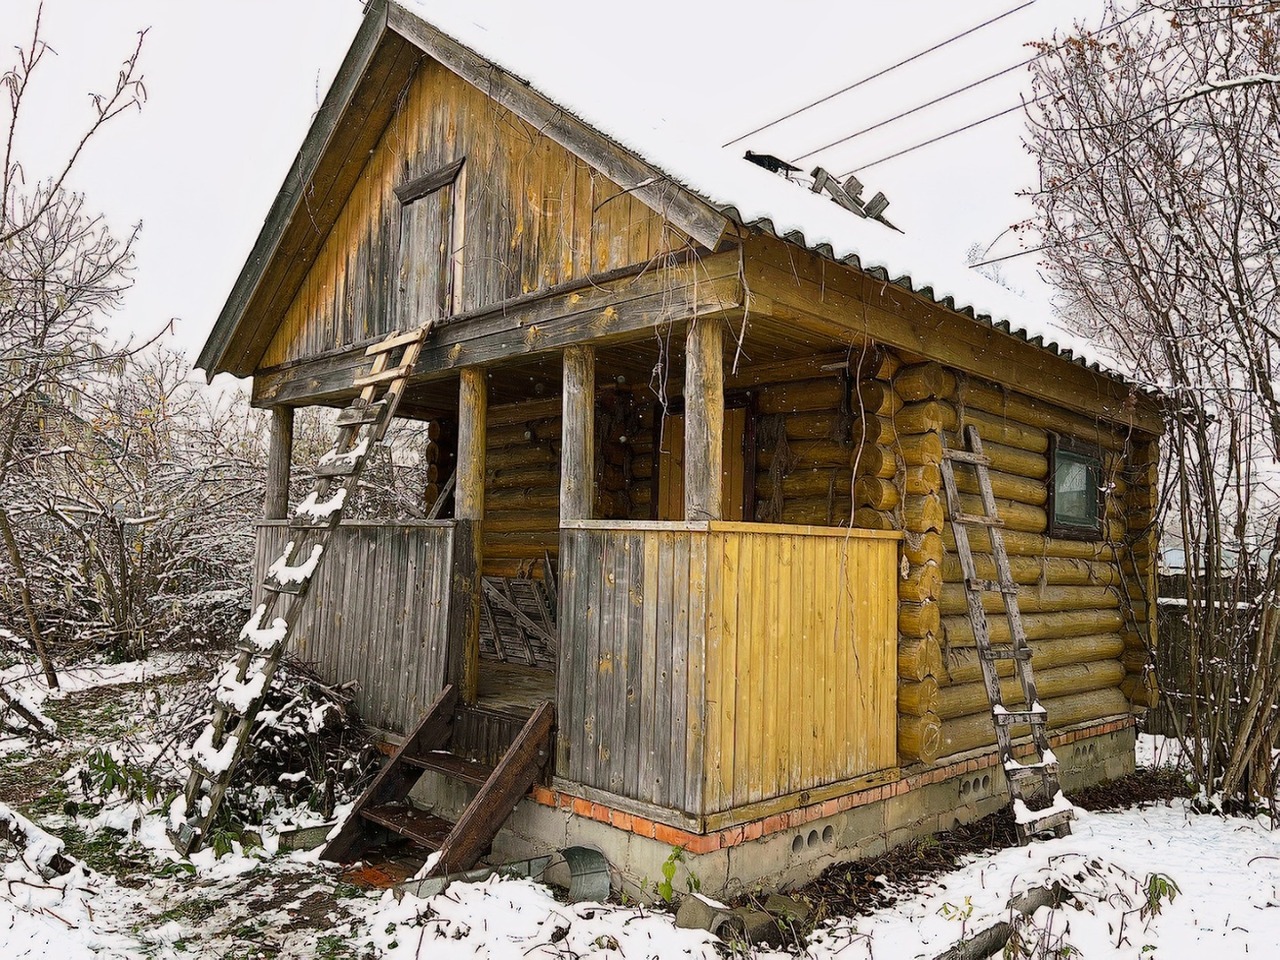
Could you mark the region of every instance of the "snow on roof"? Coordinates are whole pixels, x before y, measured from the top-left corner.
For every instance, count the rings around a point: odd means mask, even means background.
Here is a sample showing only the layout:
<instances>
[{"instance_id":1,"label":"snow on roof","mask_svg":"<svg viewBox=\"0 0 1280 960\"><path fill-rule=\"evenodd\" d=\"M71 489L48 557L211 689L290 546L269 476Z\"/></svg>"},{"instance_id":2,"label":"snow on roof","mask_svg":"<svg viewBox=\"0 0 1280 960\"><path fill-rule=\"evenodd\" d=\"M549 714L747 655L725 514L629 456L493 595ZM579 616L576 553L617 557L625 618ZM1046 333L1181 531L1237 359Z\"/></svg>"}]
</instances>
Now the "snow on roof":
<instances>
[{"instance_id":1,"label":"snow on roof","mask_svg":"<svg viewBox=\"0 0 1280 960\"><path fill-rule=\"evenodd\" d=\"M688 71L709 69L704 59L697 69L681 59L686 40L681 27L688 16L706 16L706 11L668 3L670 18L657 9L631 10L627 19L613 19L598 3L562 2L554 9L522 0L395 0L396 4L507 71L743 225L758 228L912 290L1083 365L1086 355L1102 357L1112 369L1123 364L1097 343L1064 327L1050 304L1051 287L1026 296L1012 292L969 268L958 256L920 236L897 233L878 222L859 217L828 199L743 159L746 147L762 150L756 140L721 148L705 115L732 93L722 84L702 84ZM709 3L725 17L748 18L762 45L777 33L795 34L784 29L796 14L777 4L766 10ZM771 133L764 149L787 157L784 140ZM626 50L644 50L643 58L624 59ZM776 51L768 60L783 60L788 51ZM692 58L706 51L695 45L688 50ZM1120 378L1117 372L1093 363L1093 367Z\"/></svg>"}]
</instances>

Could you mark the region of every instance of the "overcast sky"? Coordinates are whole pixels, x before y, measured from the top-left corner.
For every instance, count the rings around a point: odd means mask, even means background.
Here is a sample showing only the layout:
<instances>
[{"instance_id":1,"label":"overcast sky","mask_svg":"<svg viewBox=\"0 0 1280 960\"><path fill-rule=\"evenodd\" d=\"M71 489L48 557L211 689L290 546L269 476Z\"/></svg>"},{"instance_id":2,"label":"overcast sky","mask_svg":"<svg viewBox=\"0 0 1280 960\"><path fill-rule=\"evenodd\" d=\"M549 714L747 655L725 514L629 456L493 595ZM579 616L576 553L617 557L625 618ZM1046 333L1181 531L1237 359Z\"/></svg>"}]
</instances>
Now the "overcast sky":
<instances>
[{"instance_id":1,"label":"overcast sky","mask_svg":"<svg viewBox=\"0 0 1280 960\"><path fill-rule=\"evenodd\" d=\"M195 356L211 327L358 24L363 7L354 0L45 0L43 36L56 52L35 77L33 96L19 130L19 155L29 179L48 175L91 117L88 92L107 90L141 29L148 28L141 64L149 99L140 113L121 117L93 143L73 181L121 232L141 221L135 286L111 329L118 335L149 336L174 320L174 345ZM648 33L619 17L603 70L637 64L637 81L655 84L655 105L675 90L706 98L709 133L726 140L1019 6L1024 0L791 3L717 2L645 7ZM1021 145L1023 118L1018 111L861 172L869 193L883 189L892 204L887 215L909 232L937 237L961 255L970 244L992 245L991 255L1015 252L1019 243L1005 228L1029 213L1016 191L1034 185L1035 166ZM1082 18L1098 23L1099 0L1036 0L1017 12L740 144L792 157L1018 63L1031 55L1024 45ZM844 172L1016 105L1027 86L1026 70L1018 70L804 161ZM2 0L0 30L6 52L29 39L38 3L34 0ZM543 0L542 8L579 23L575 6L607 19L609 3ZM1034 254L1007 263L1014 284L1034 285Z\"/></svg>"}]
</instances>

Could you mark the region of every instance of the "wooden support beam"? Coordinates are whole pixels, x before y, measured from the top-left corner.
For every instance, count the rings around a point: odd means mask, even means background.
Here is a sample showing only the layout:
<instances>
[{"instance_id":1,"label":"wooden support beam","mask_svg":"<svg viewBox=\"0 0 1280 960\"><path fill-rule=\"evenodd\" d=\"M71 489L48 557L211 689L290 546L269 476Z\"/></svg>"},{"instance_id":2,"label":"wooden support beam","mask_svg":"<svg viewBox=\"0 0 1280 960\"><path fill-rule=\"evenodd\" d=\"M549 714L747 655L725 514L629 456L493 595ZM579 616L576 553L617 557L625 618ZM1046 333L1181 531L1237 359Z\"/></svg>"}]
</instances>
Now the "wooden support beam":
<instances>
[{"instance_id":1,"label":"wooden support beam","mask_svg":"<svg viewBox=\"0 0 1280 960\"><path fill-rule=\"evenodd\" d=\"M288 503L293 441L294 411L292 407L274 406L272 412L269 439L269 447L263 515L264 519L285 519L288 514Z\"/></svg>"},{"instance_id":2,"label":"wooden support beam","mask_svg":"<svg viewBox=\"0 0 1280 960\"><path fill-rule=\"evenodd\" d=\"M595 465L595 437L594 420L595 398L595 353L590 346L570 346L564 351L563 368L563 417L559 508L561 522L592 518Z\"/></svg>"},{"instance_id":3,"label":"wooden support beam","mask_svg":"<svg viewBox=\"0 0 1280 960\"><path fill-rule=\"evenodd\" d=\"M460 681L463 698L468 703L475 703L478 688L479 636L483 555L483 535L486 428L488 397L486 373L482 368L470 367L460 371L457 460L455 488L455 517L459 521L456 532L453 585L454 593L454 613L450 639L450 681Z\"/></svg>"},{"instance_id":4,"label":"wooden support beam","mask_svg":"<svg viewBox=\"0 0 1280 960\"><path fill-rule=\"evenodd\" d=\"M716 520L722 517L721 491L722 487L724 414L723 325L718 317L707 317L694 319L690 324L686 342L684 506L686 520Z\"/></svg>"}]
</instances>

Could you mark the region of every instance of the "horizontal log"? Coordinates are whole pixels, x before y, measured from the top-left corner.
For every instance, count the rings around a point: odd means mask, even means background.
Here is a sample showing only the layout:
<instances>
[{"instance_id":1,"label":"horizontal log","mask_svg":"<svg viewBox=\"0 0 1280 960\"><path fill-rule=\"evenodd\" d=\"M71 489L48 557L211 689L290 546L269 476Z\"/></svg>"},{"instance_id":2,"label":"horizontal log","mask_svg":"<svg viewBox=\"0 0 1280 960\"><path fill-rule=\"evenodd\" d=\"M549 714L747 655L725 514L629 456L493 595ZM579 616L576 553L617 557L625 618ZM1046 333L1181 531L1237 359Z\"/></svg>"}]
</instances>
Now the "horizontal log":
<instances>
[{"instance_id":1,"label":"horizontal log","mask_svg":"<svg viewBox=\"0 0 1280 960\"><path fill-rule=\"evenodd\" d=\"M911 565L920 565L930 562L941 563L943 556L944 545L942 533L929 532L924 534L909 533L904 537L902 545L902 553Z\"/></svg>"},{"instance_id":2,"label":"horizontal log","mask_svg":"<svg viewBox=\"0 0 1280 960\"><path fill-rule=\"evenodd\" d=\"M954 431L956 427L957 417L955 409L951 403L934 400L906 403L894 416L893 425L901 434L918 434L945 430Z\"/></svg>"},{"instance_id":3,"label":"horizontal log","mask_svg":"<svg viewBox=\"0 0 1280 960\"><path fill-rule=\"evenodd\" d=\"M486 447L485 465L487 471L496 471L525 466L553 466L558 470L560 459L558 445L553 449L550 444L525 442L518 445L499 446L491 443Z\"/></svg>"},{"instance_id":4,"label":"horizontal log","mask_svg":"<svg viewBox=\"0 0 1280 960\"><path fill-rule=\"evenodd\" d=\"M1028 646L1032 653L1032 667L1037 671L1075 663L1084 663L1117 658L1125 651L1124 642L1118 634L1110 634L1072 636L1030 640ZM946 675L950 683L963 684L979 682L982 676L981 665L975 646L951 650L945 659ZM998 660L996 664L998 676L1011 677L1016 669L1012 660Z\"/></svg>"},{"instance_id":5,"label":"horizontal log","mask_svg":"<svg viewBox=\"0 0 1280 960\"><path fill-rule=\"evenodd\" d=\"M904 468L904 490L907 494L922 495L937 495L942 489L942 481L940 464L935 463L912 466Z\"/></svg>"},{"instance_id":6,"label":"horizontal log","mask_svg":"<svg viewBox=\"0 0 1280 960\"><path fill-rule=\"evenodd\" d=\"M652 497L653 485L648 480L633 482L628 489L627 494L629 500L633 508L639 506L648 507L652 501Z\"/></svg>"},{"instance_id":7,"label":"horizontal log","mask_svg":"<svg viewBox=\"0 0 1280 960\"><path fill-rule=\"evenodd\" d=\"M1048 713L1048 727L1058 728L1129 713L1129 702L1120 689L1113 687L1041 700ZM988 713L978 713L941 722L941 755L949 755L995 744L995 735L992 718ZM1029 726L1015 726L1010 731L1015 738L1029 735Z\"/></svg>"},{"instance_id":8,"label":"horizontal log","mask_svg":"<svg viewBox=\"0 0 1280 960\"><path fill-rule=\"evenodd\" d=\"M1035 584L1018 586L1017 604L1021 612L1026 613L1119 608L1120 604L1119 594L1113 587L1082 585L1042 586ZM966 591L962 584L948 583L943 586L938 604L943 615L966 614L968 609ZM989 617L1004 613L1005 605L1003 595L983 592L982 604Z\"/></svg>"},{"instance_id":9,"label":"horizontal log","mask_svg":"<svg viewBox=\"0 0 1280 960\"><path fill-rule=\"evenodd\" d=\"M869 507L860 507L853 512L853 526L856 528L876 530L897 530L897 522L892 513L884 511L879 511Z\"/></svg>"},{"instance_id":10,"label":"horizontal log","mask_svg":"<svg viewBox=\"0 0 1280 960\"><path fill-rule=\"evenodd\" d=\"M852 485L852 471L847 468L819 468L798 470L785 476L782 481L782 491L784 499L809 497L830 496L836 504L847 504L850 500Z\"/></svg>"},{"instance_id":11,"label":"horizontal log","mask_svg":"<svg viewBox=\"0 0 1280 960\"><path fill-rule=\"evenodd\" d=\"M559 421L563 411L563 399L558 395L530 400L488 407L486 421L488 430L526 424L535 421Z\"/></svg>"},{"instance_id":12,"label":"horizontal log","mask_svg":"<svg viewBox=\"0 0 1280 960\"><path fill-rule=\"evenodd\" d=\"M1048 501L1048 492L1045 480L1023 477L992 469L988 471L993 495L998 498L1043 508ZM961 468L955 470L956 487L961 493L977 495L981 492L975 471Z\"/></svg>"},{"instance_id":13,"label":"horizontal log","mask_svg":"<svg viewBox=\"0 0 1280 960\"><path fill-rule=\"evenodd\" d=\"M1130 673L1121 684L1121 690L1131 703L1138 706L1153 708L1159 705L1160 692L1155 672L1150 670L1146 670L1136 673Z\"/></svg>"},{"instance_id":14,"label":"horizontal log","mask_svg":"<svg viewBox=\"0 0 1280 960\"><path fill-rule=\"evenodd\" d=\"M931 634L938 635L941 628L941 616L936 602L927 600L919 603L900 603L898 612L899 632L902 637L924 637Z\"/></svg>"},{"instance_id":15,"label":"horizontal log","mask_svg":"<svg viewBox=\"0 0 1280 960\"><path fill-rule=\"evenodd\" d=\"M1060 433L1082 441L1093 443L1110 450L1121 450L1125 443L1117 432L1098 421L1042 400L1037 400L976 381L968 381L961 392L961 401L966 409L972 408L1047 431Z\"/></svg>"},{"instance_id":16,"label":"horizontal log","mask_svg":"<svg viewBox=\"0 0 1280 960\"><path fill-rule=\"evenodd\" d=\"M851 464L859 476L875 476L883 478L890 478L895 477L898 471L898 461L893 449L885 446L863 446L854 450L851 459Z\"/></svg>"},{"instance_id":17,"label":"horizontal log","mask_svg":"<svg viewBox=\"0 0 1280 960\"><path fill-rule=\"evenodd\" d=\"M1018 531L1029 533L1042 533L1047 529L1047 512L1042 508L999 497L996 500L997 515L1003 523L1003 530ZM978 516L985 512L985 508L980 497L972 494L960 494L961 509L967 514Z\"/></svg>"},{"instance_id":18,"label":"horizontal log","mask_svg":"<svg viewBox=\"0 0 1280 960\"><path fill-rule=\"evenodd\" d=\"M558 531L560 519L558 510L542 510L526 509L509 512L487 514L483 521L483 529L485 536L510 533L514 534L539 533L550 531Z\"/></svg>"},{"instance_id":19,"label":"horizontal log","mask_svg":"<svg viewBox=\"0 0 1280 960\"><path fill-rule=\"evenodd\" d=\"M789 441L787 462L791 464L792 472L817 467L833 467L851 469L851 460L857 448L847 442L824 440ZM774 463L776 450L771 447L759 449L756 455L756 465L759 470L768 471Z\"/></svg>"},{"instance_id":20,"label":"horizontal log","mask_svg":"<svg viewBox=\"0 0 1280 960\"><path fill-rule=\"evenodd\" d=\"M1028 614L1022 618L1027 638L1032 639L1114 633L1120 631L1125 619L1118 609L1101 610L1081 610ZM942 630L948 648L975 646L972 627L967 616L942 616ZM1007 620L1003 617L989 619L988 626L991 643L1009 643L1010 635Z\"/></svg>"},{"instance_id":21,"label":"horizontal log","mask_svg":"<svg viewBox=\"0 0 1280 960\"><path fill-rule=\"evenodd\" d=\"M945 507L940 496L934 495L904 497L902 508L903 526L905 530L915 533L923 533L931 531L940 532L946 523Z\"/></svg>"},{"instance_id":22,"label":"horizontal log","mask_svg":"<svg viewBox=\"0 0 1280 960\"><path fill-rule=\"evenodd\" d=\"M877 510L892 510L899 504L901 499L897 488L893 481L889 479L863 476L854 481L853 492L854 502L860 506L869 506Z\"/></svg>"},{"instance_id":23,"label":"horizontal log","mask_svg":"<svg viewBox=\"0 0 1280 960\"><path fill-rule=\"evenodd\" d=\"M898 440L896 451L902 458L904 463L908 466L916 466L924 464L939 464L942 457L942 439L938 433L913 434L912 435L900 434Z\"/></svg>"},{"instance_id":24,"label":"horizontal log","mask_svg":"<svg viewBox=\"0 0 1280 960\"><path fill-rule=\"evenodd\" d=\"M831 440L840 442L851 443L850 421L849 417L836 411L828 411L820 413L795 413L783 417L783 429L788 441L819 440Z\"/></svg>"},{"instance_id":25,"label":"horizontal log","mask_svg":"<svg viewBox=\"0 0 1280 960\"><path fill-rule=\"evenodd\" d=\"M494 470L486 470L485 479L485 487L492 490L514 488L542 487L558 489L560 476L559 462L548 464L536 464L521 466L512 466Z\"/></svg>"},{"instance_id":26,"label":"horizontal log","mask_svg":"<svg viewBox=\"0 0 1280 960\"><path fill-rule=\"evenodd\" d=\"M1110 545L1103 541L1085 541L1046 537L1042 535L1005 529L1004 534L1006 549L1010 556L1041 556L1096 560L1105 562L1113 559L1114 553ZM972 550L976 553L991 553L990 536L985 529L970 529L969 536ZM947 550L954 553L955 545L953 533L949 524L941 533Z\"/></svg>"},{"instance_id":27,"label":"horizontal log","mask_svg":"<svg viewBox=\"0 0 1280 960\"><path fill-rule=\"evenodd\" d=\"M1046 430L1000 415L991 413L965 406L961 423L976 426L985 447L992 443L1043 455L1047 453L1049 442L1049 435Z\"/></svg>"},{"instance_id":28,"label":"horizontal log","mask_svg":"<svg viewBox=\"0 0 1280 960\"><path fill-rule=\"evenodd\" d=\"M1010 555L1009 560L1010 571L1016 584L1084 585L1113 586L1119 584L1120 572L1112 562L1056 557ZM943 580L952 583L961 583L963 578L959 557L955 552L947 552L942 563ZM994 560L989 554L974 553L975 572L980 579L997 580L997 575Z\"/></svg>"},{"instance_id":29,"label":"horizontal log","mask_svg":"<svg viewBox=\"0 0 1280 960\"><path fill-rule=\"evenodd\" d=\"M941 733L942 725L936 714L929 714L920 717L908 716L900 716L898 722L898 752L900 757L906 764L935 762L942 747Z\"/></svg>"},{"instance_id":30,"label":"horizontal log","mask_svg":"<svg viewBox=\"0 0 1280 960\"><path fill-rule=\"evenodd\" d=\"M851 421L850 435L854 444L860 446L867 444L876 444L884 446L892 446L898 436L898 432L890 419L872 414L856 417Z\"/></svg>"},{"instance_id":31,"label":"horizontal log","mask_svg":"<svg viewBox=\"0 0 1280 960\"><path fill-rule=\"evenodd\" d=\"M921 681L930 676L937 678L945 675L943 656L941 646L935 635L921 637L900 639L898 646L898 675L901 681Z\"/></svg>"},{"instance_id":32,"label":"horizontal log","mask_svg":"<svg viewBox=\"0 0 1280 960\"><path fill-rule=\"evenodd\" d=\"M843 498L837 498L834 502L823 495L822 497L799 498L784 500L780 522L785 523L821 526L847 524L850 512L847 500Z\"/></svg>"},{"instance_id":33,"label":"horizontal log","mask_svg":"<svg viewBox=\"0 0 1280 960\"><path fill-rule=\"evenodd\" d=\"M1118 687L1125 677L1125 668L1117 660L1103 660L1086 663L1070 664L1048 669L1036 670L1035 681L1038 698L1044 699L1102 689ZM938 715L944 720L975 714L989 709L988 695L983 682L957 683L954 681L939 693ZM1015 676L1000 680L1002 696L1007 707L1015 709L1024 704L1020 682Z\"/></svg>"},{"instance_id":34,"label":"horizontal log","mask_svg":"<svg viewBox=\"0 0 1280 960\"><path fill-rule=\"evenodd\" d=\"M901 399L909 402L941 397L945 398L953 396L956 389L956 381L954 375L938 363L931 361L901 368L895 375L893 381L894 390Z\"/></svg>"},{"instance_id":35,"label":"horizontal log","mask_svg":"<svg viewBox=\"0 0 1280 960\"><path fill-rule=\"evenodd\" d=\"M837 412L847 408L848 399L844 379L834 377L798 381L761 387L756 394L757 410L763 414L790 413L804 411L828 411Z\"/></svg>"},{"instance_id":36,"label":"horizontal log","mask_svg":"<svg viewBox=\"0 0 1280 960\"><path fill-rule=\"evenodd\" d=\"M552 418L533 419L499 426L489 425L486 434L486 442L491 447L514 446L530 443L545 443L549 441L559 441L562 431L561 417Z\"/></svg>"},{"instance_id":37,"label":"horizontal log","mask_svg":"<svg viewBox=\"0 0 1280 960\"><path fill-rule=\"evenodd\" d=\"M926 600L937 600L941 593L943 583L942 576L942 569L936 562L930 561L923 564L910 565L908 575L898 580L898 594L901 601L920 602Z\"/></svg>"},{"instance_id":38,"label":"horizontal log","mask_svg":"<svg viewBox=\"0 0 1280 960\"><path fill-rule=\"evenodd\" d=\"M889 382L878 380L864 380L853 383L850 394L850 411L854 416L873 415L892 418L901 406L901 401Z\"/></svg>"},{"instance_id":39,"label":"horizontal log","mask_svg":"<svg viewBox=\"0 0 1280 960\"><path fill-rule=\"evenodd\" d=\"M937 714L941 698L940 688L936 678L932 676L927 676L921 680L899 683L897 696L898 712L907 716L920 717L930 714Z\"/></svg>"}]
</instances>

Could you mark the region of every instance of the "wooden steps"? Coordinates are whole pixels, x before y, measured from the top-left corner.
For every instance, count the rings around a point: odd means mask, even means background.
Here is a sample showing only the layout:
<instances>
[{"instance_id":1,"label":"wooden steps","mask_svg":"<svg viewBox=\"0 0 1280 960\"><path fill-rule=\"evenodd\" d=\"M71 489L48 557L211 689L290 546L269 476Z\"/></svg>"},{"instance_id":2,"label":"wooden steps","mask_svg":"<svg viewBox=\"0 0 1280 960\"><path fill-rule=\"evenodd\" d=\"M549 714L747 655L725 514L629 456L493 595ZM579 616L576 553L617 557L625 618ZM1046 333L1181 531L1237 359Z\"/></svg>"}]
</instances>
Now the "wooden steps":
<instances>
[{"instance_id":1,"label":"wooden steps","mask_svg":"<svg viewBox=\"0 0 1280 960\"><path fill-rule=\"evenodd\" d=\"M456 689L451 684L442 691L415 729L398 748L357 803L342 828L321 853L323 859L346 863L361 859L388 839L406 841L439 856L428 876L441 876L470 869L486 852L510 813L541 775L550 757L554 714L552 702L543 700L534 710L493 767L450 751L456 725L464 718L467 708L460 706ZM479 789L455 823L409 804L409 795L423 773L429 771Z\"/></svg>"}]
</instances>

